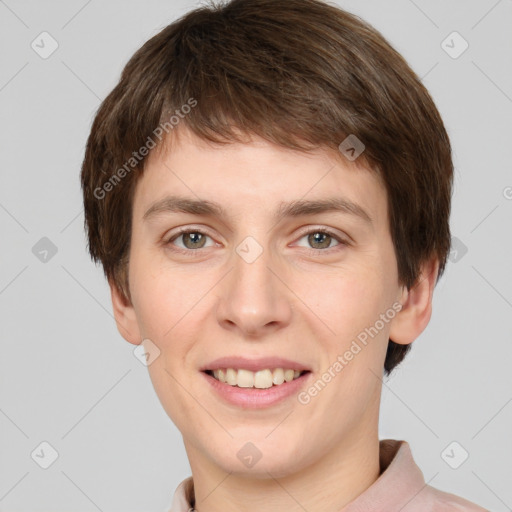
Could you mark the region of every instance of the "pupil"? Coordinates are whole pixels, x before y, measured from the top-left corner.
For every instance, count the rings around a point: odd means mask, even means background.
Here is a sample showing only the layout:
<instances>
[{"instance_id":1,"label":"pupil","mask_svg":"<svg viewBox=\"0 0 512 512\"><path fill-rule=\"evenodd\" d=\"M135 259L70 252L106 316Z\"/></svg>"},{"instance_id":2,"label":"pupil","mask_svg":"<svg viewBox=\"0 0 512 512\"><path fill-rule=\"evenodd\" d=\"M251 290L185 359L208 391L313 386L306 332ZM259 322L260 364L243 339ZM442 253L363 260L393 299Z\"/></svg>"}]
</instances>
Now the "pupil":
<instances>
[{"instance_id":1,"label":"pupil","mask_svg":"<svg viewBox=\"0 0 512 512\"><path fill-rule=\"evenodd\" d=\"M327 233L315 232L317 233L312 233L310 236L310 243L314 244L315 243L319 244L324 248L329 246L329 241L330 237Z\"/></svg>"},{"instance_id":2,"label":"pupil","mask_svg":"<svg viewBox=\"0 0 512 512\"><path fill-rule=\"evenodd\" d=\"M202 245L198 244L198 242L201 242L202 237L202 233L187 233L189 234L185 234L185 245L189 246L188 245L189 242L192 246L198 247L197 246L201 247Z\"/></svg>"}]
</instances>

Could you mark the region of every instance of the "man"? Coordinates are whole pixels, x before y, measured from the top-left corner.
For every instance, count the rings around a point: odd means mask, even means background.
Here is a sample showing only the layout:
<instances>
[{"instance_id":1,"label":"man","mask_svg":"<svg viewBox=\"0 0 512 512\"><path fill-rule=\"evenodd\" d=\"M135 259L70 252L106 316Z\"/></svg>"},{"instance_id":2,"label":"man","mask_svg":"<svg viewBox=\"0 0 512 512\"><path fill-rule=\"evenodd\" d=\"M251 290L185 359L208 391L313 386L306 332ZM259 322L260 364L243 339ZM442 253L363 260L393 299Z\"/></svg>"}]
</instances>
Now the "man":
<instances>
[{"instance_id":1,"label":"man","mask_svg":"<svg viewBox=\"0 0 512 512\"><path fill-rule=\"evenodd\" d=\"M382 372L389 374L401 361L430 320L433 289L444 269L450 245L449 215L453 172L449 139L432 98L404 60L375 29L353 15L317 0L234 0L224 5L198 8L161 31L142 46L125 67L119 83L102 104L92 126L81 173L90 255L102 264L111 288L115 319L124 339L144 348L153 385L166 412L181 432L193 475L177 487L171 512L195 511L366 511L485 510L464 499L427 486L406 441L377 439Z\"/></svg>"}]
</instances>

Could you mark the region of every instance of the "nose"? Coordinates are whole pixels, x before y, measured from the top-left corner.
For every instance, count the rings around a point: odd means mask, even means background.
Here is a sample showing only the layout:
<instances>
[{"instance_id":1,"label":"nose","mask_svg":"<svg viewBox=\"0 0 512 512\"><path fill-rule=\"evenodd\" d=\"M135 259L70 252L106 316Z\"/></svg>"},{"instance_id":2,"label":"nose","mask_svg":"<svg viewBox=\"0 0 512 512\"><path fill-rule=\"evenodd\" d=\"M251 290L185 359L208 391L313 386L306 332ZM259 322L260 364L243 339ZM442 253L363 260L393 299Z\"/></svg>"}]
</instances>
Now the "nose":
<instances>
[{"instance_id":1,"label":"nose","mask_svg":"<svg viewBox=\"0 0 512 512\"><path fill-rule=\"evenodd\" d=\"M286 278L277 267L269 250L265 249L254 261L244 258L243 252L233 252L233 268L222 282L217 310L217 320L222 327L232 331L245 338L260 338L285 327L290 323L292 315L291 301L294 296L285 284Z\"/></svg>"}]
</instances>

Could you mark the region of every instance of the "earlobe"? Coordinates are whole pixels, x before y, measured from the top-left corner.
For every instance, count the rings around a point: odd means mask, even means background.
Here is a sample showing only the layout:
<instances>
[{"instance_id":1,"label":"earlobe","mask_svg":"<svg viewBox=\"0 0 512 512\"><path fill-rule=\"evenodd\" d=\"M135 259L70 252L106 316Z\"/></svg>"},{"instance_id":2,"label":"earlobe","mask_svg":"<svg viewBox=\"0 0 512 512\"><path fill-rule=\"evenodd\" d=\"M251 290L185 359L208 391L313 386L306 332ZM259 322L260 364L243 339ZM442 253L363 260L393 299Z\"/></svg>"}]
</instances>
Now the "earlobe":
<instances>
[{"instance_id":1,"label":"earlobe","mask_svg":"<svg viewBox=\"0 0 512 512\"><path fill-rule=\"evenodd\" d=\"M389 334L389 338L396 343L405 345L411 343L421 334L428 324L430 320L432 311L432 299L438 273L439 263L438 258L433 258L422 265L420 275L415 284L408 290L404 289L402 295L402 308L392 321Z\"/></svg>"},{"instance_id":2,"label":"earlobe","mask_svg":"<svg viewBox=\"0 0 512 512\"><path fill-rule=\"evenodd\" d=\"M111 297L114 316L118 330L122 337L127 341L135 345L139 345L142 340L137 320L133 306L120 291L115 283L109 280L109 284L111 292Z\"/></svg>"}]
</instances>

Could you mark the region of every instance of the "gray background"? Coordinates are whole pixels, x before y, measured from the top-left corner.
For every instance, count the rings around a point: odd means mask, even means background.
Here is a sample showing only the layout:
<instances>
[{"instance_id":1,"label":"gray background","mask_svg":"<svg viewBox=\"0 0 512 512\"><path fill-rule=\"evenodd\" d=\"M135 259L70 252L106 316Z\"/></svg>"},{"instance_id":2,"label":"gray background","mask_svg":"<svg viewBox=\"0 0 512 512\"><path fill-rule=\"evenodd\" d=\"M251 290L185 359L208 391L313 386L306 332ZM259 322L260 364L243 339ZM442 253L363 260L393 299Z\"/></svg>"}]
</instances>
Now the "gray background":
<instances>
[{"instance_id":1,"label":"gray background","mask_svg":"<svg viewBox=\"0 0 512 512\"><path fill-rule=\"evenodd\" d=\"M166 511L175 488L190 472L180 434L160 406L145 368L118 332L112 317L109 291L100 268L93 265L86 254L79 174L86 139L96 109L115 84L126 61L141 44L177 17L199 4L194 1L44 1L0 0L0 107L1 111L0 256L0 299L2 356L0 362L0 511ZM512 0L450 1L403 0L383 1L339 0L339 5L371 22L405 57L432 93L453 143L456 174L451 223L456 248L434 295L433 318L402 366L383 386L380 438L407 439L429 485L466 497L493 511L512 510L512 371L512 326L511 222L512 218ZM45 60L30 45L46 30L60 46ZM452 465L466 450L470 456L457 470L449 466L441 454L453 440L461 445L449 450ZM58 452L58 458L47 470L39 466L50 453L44 440ZM469 48L455 59L464 42L452 37L441 43L455 30L469 43ZM46 236L58 251L54 255L47 240Z\"/></svg>"}]
</instances>

